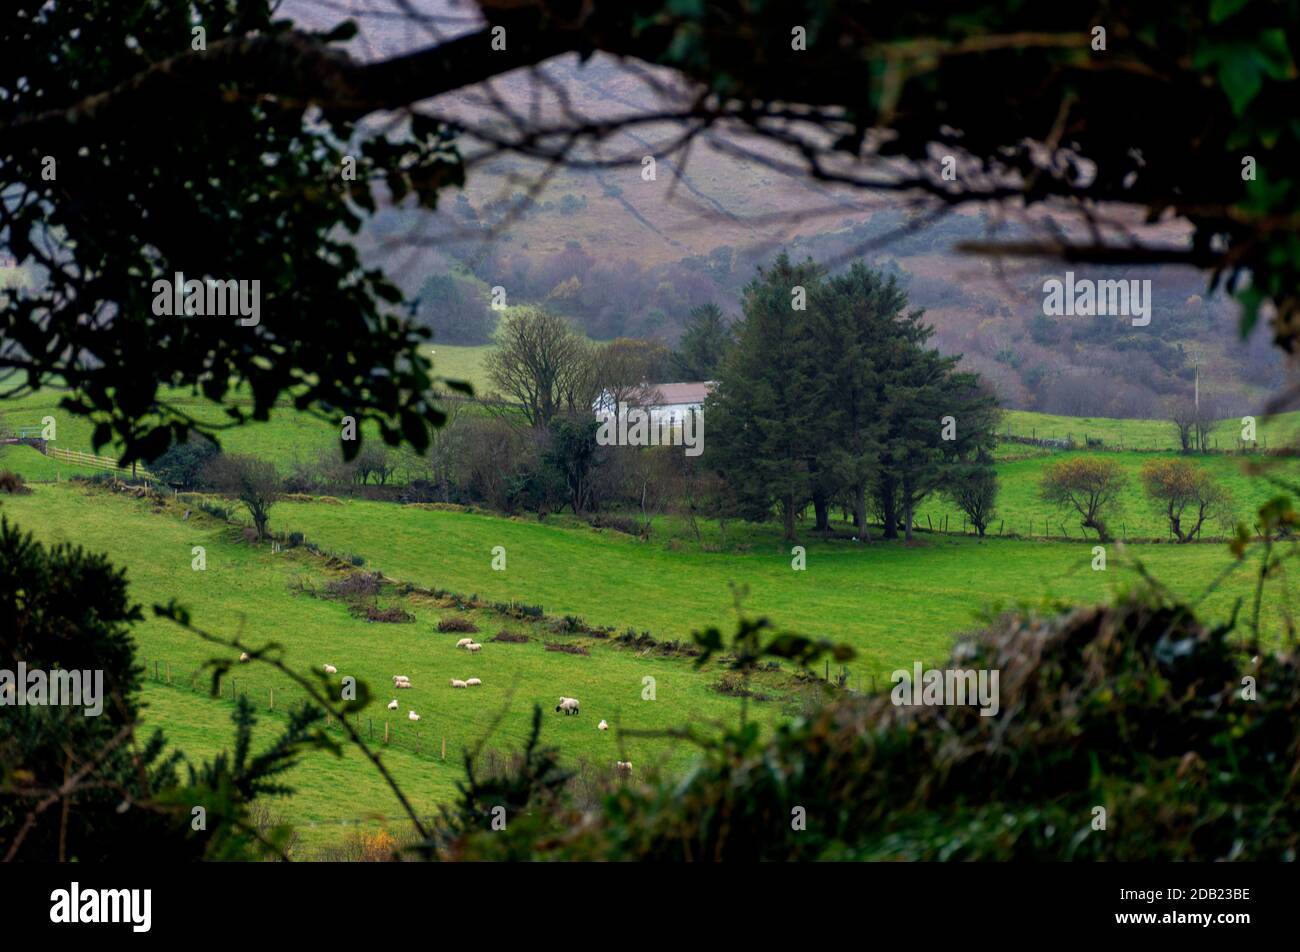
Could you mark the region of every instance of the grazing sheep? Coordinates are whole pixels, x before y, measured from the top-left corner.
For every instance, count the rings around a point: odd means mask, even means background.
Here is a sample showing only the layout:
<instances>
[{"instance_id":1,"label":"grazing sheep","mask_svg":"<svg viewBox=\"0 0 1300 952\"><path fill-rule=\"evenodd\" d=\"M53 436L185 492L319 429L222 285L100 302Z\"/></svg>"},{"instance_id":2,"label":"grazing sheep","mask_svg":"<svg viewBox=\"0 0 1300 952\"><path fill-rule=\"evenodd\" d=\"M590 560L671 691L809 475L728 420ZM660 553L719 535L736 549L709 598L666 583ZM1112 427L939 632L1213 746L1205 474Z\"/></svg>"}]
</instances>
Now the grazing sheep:
<instances>
[{"instance_id":1,"label":"grazing sheep","mask_svg":"<svg viewBox=\"0 0 1300 952\"><path fill-rule=\"evenodd\" d=\"M555 710L557 712L563 712L566 716L570 714L580 714L580 703L578 699L565 697L561 696Z\"/></svg>"},{"instance_id":2,"label":"grazing sheep","mask_svg":"<svg viewBox=\"0 0 1300 952\"><path fill-rule=\"evenodd\" d=\"M337 673L337 668L330 664L325 664L323 667L324 673L332 675Z\"/></svg>"},{"instance_id":3,"label":"grazing sheep","mask_svg":"<svg viewBox=\"0 0 1300 952\"><path fill-rule=\"evenodd\" d=\"M607 721L602 719L597 726L598 730L604 731L608 730L609 724L608 726Z\"/></svg>"},{"instance_id":4,"label":"grazing sheep","mask_svg":"<svg viewBox=\"0 0 1300 952\"><path fill-rule=\"evenodd\" d=\"M475 643L472 638L467 637L461 639L457 641L456 646L458 648L463 648Z\"/></svg>"},{"instance_id":5,"label":"grazing sheep","mask_svg":"<svg viewBox=\"0 0 1300 952\"><path fill-rule=\"evenodd\" d=\"M250 655L246 652L242 652L238 659L240 663L247 663L251 661Z\"/></svg>"},{"instance_id":6,"label":"grazing sheep","mask_svg":"<svg viewBox=\"0 0 1300 952\"><path fill-rule=\"evenodd\" d=\"M413 687L411 681L399 681L394 684L396 689L410 689Z\"/></svg>"},{"instance_id":7,"label":"grazing sheep","mask_svg":"<svg viewBox=\"0 0 1300 952\"><path fill-rule=\"evenodd\" d=\"M481 650L482 646L481 644L472 642L464 647L466 650L472 653L475 653Z\"/></svg>"},{"instance_id":8,"label":"grazing sheep","mask_svg":"<svg viewBox=\"0 0 1300 952\"><path fill-rule=\"evenodd\" d=\"M450 679L450 686L453 688L466 688L468 685L466 681L452 678L454 679Z\"/></svg>"},{"instance_id":9,"label":"grazing sheep","mask_svg":"<svg viewBox=\"0 0 1300 952\"><path fill-rule=\"evenodd\" d=\"M632 772L633 766L631 762L626 762L618 761L615 765L617 773L623 776L630 776Z\"/></svg>"},{"instance_id":10,"label":"grazing sheep","mask_svg":"<svg viewBox=\"0 0 1300 952\"><path fill-rule=\"evenodd\" d=\"M476 686L481 686L482 683L480 679L475 677L476 678L470 678L466 680L466 685L471 687Z\"/></svg>"},{"instance_id":11,"label":"grazing sheep","mask_svg":"<svg viewBox=\"0 0 1300 952\"><path fill-rule=\"evenodd\" d=\"M392 678L394 682L408 681L410 680L409 676L403 675L393 675Z\"/></svg>"},{"instance_id":12,"label":"grazing sheep","mask_svg":"<svg viewBox=\"0 0 1300 952\"><path fill-rule=\"evenodd\" d=\"M413 722L418 721L421 719L420 715L416 714L413 710L408 712L408 719Z\"/></svg>"},{"instance_id":13,"label":"grazing sheep","mask_svg":"<svg viewBox=\"0 0 1300 952\"><path fill-rule=\"evenodd\" d=\"M397 710L399 705L397 700L393 698L387 706L387 710L393 711Z\"/></svg>"}]
</instances>

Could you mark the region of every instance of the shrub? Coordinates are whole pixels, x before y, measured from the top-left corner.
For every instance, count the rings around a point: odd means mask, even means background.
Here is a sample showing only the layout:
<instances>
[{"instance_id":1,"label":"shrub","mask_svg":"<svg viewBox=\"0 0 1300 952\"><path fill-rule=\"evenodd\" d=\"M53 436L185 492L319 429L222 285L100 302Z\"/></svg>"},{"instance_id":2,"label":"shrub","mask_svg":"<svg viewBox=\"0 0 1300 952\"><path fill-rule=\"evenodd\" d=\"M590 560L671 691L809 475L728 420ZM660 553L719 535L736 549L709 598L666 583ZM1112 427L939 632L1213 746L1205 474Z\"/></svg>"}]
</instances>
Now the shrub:
<instances>
[{"instance_id":1,"label":"shrub","mask_svg":"<svg viewBox=\"0 0 1300 952\"><path fill-rule=\"evenodd\" d=\"M526 643L531 640L525 635L511 632L503 628L490 640L494 642L513 643Z\"/></svg>"},{"instance_id":2,"label":"shrub","mask_svg":"<svg viewBox=\"0 0 1300 952\"><path fill-rule=\"evenodd\" d=\"M563 634L571 634L583 632L586 628L585 622L580 616L570 615L566 615L552 621L548 627L556 633Z\"/></svg>"},{"instance_id":3,"label":"shrub","mask_svg":"<svg viewBox=\"0 0 1300 952\"><path fill-rule=\"evenodd\" d=\"M200 510L224 522L230 521L232 514L231 509L206 500L203 500L198 503Z\"/></svg>"},{"instance_id":4,"label":"shrub","mask_svg":"<svg viewBox=\"0 0 1300 952\"><path fill-rule=\"evenodd\" d=\"M588 522L594 528L606 528L630 535L640 537L643 533L643 526L635 519L628 517L602 513L594 516Z\"/></svg>"},{"instance_id":5,"label":"shrub","mask_svg":"<svg viewBox=\"0 0 1300 952\"><path fill-rule=\"evenodd\" d=\"M220 453L220 449L209 439L194 434L186 442L174 444L160 456L147 464L151 473L166 484L182 489L197 489L205 482L202 475L205 469Z\"/></svg>"},{"instance_id":6,"label":"shrub","mask_svg":"<svg viewBox=\"0 0 1300 952\"><path fill-rule=\"evenodd\" d=\"M416 620L413 614L397 606L382 609L373 605L366 608L364 617L367 621L389 623L410 623Z\"/></svg>"},{"instance_id":7,"label":"shrub","mask_svg":"<svg viewBox=\"0 0 1300 952\"><path fill-rule=\"evenodd\" d=\"M253 801L271 793L289 793L282 774L313 741L321 714L305 706L291 716L286 732L252 757L222 752L210 761L188 763L159 730L144 731L138 721L142 668L135 656L131 626L143 619L139 607L130 602L125 574L102 557L63 544L46 548L0 519L0 651L0 668L13 671L20 659L32 670L96 671L102 674L102 709L97 716L82 716L83 711L47 705L7 705L0 717L0 841L17 861L101 863L114 861L189 862L204 858L232 860L255 858L261 851L248 829ZM250 752L255 718L245 699L236 704L234 750ZM34 810L33 793L58 789L70 783L61 809ZM208 828L202 836L192 834L190 804L205 803L210 812ZM76 777L69 775L69 762L81 765ZM286 842L277 830L266 842Z\"/></svg>"},{"instance_id":8,"label":"shrub","mask_svg":"<svg viewBox=\"0 0 1300 952\"><path fill-rule=\"evenodd\" d=\"M548 642L544 646L546 651L566 653L576 655L590 655L588 650L585 646Z\"/></svg>"},{"instance_id":9,"label":"shrub","mask_svg":"<svg viewBox=\"0 0 1300 952\"><path fill-rule=\"evenodd\" d=\"M478 627L469 619L457 616L440 619L436 629L441 632L469 633L479 631Z\"/></svg>"},{"instance_id":10,"label":"shrub","mask_svg":"<svg viewBox=\"0 0 1300 952\"><path fill-rule=\"evenodd\" d=\"M0 492L15 495L23 495L30 494L31 490L25 485L21 476L13 471L4 470L0 472Z\"/></svg>"},{"instance_id":11,"label":"shrub","mask_svg":"<svg viewBox=\"0 0 1300 952\"><path fill-rule=\"evenodd\" d=\"M332 580L325 585L326 595L345 599L377 596L383 588L382 576L378 573L351 573L343 577Z\"/></svg>"}]
</instances>

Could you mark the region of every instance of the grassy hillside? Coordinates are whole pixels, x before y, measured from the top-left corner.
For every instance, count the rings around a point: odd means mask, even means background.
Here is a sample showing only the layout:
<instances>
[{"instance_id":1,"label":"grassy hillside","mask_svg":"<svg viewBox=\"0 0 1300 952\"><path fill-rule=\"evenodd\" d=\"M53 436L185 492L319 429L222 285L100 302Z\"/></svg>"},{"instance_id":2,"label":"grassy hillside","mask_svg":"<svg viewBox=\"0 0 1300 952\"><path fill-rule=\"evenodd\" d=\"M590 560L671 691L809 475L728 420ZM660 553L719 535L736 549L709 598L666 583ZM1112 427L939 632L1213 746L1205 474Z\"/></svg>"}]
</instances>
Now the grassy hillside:
<instances>
[{"instance_id":1,"label":"grassy hillside","mask_svg":"<svg viewBox=\"0 0 1300 952\"><path fill-rule=\"evenodd\" d=\"M910 548L901 543L806 542L807 570L793 571L790 552L773 527L751 527L745 552L703 552L677 543L641 542L617 533L554 527L534 521L400 507L382 503L350 502L341 505L289 504L279 507L271 521L328 547L359 552L388 575L498 599L515 598L544 605L549 612L579 614L592 623L651 629L659 637L682 637L705 623L728 624L733 615L732 583L748 586L745 609L806 633L826 634L853 644L861 653L856 672L881 677L915 659L936 657L948 647L953 633L972 626L985 609L1043 600L1094 601L1106 598L1114 586L1132 581L1131 559L1139 558L1177 593L1194 598L1208 587L1219 571L1232 566L1225 546L1129 546L1127 555L1112 545L1107 572L1092 572L1090 545L949 537L928 539ZM1213 613L1226 616L1236 595L1244 593L1246 569L1240 569L1205 603ZM503 545L509 555L506 572L490 571L491 549Z\"/></svg>"},{"instance_id":2,"label":"grassy hillside","mask_svg":"<svg viewBox=\"0 0 1300 952\"><path fill-rule=\"evenodd\" d=\"M1006 534L1082 537L1079 517L1042 501L1039 490L1045 469L1057 461L1089 455L1083 451L1034 454L1022 459L1003 459L996 464L1000 482L997 514L990 531L996 533L1003 521ZM1116 536L1141 539L1162 539L1168 536L1168 524L1146 495L1139 476L1143 465L1154 457L1149 453L1104 453L1103 458L1119 465L1128 479L1116 514L1107 520ZM1253 459L1231 456L1190 457L1195 465L1212 473L1221 486L1231 493L1235 518L1251 525L1260 506L1279 492L1276 486L1248 472ZM939 527L946 516L950 532L960 530L963 514L942 495L932 495L923 503L916 516L919 525ZM1270 461L1270 472L1277 477L1298 481L1300 464L1290 459ZM1230 535L1230 527L1207 523L1202 532L1205 537Z\"/></svg>"},{"instance_id":3,"label":"grassy hillside","mask_svg":"<svg viewBox=\"0 0 1300 952\"><path fill-rule=\"evenodd\" d=\"M1040 439L1062 439L1070 437L1082 445L1086 437L1103 440L1106 446L1136 449L1179 449L1177 430L1170 421L1155 419L1143 420L1062 416L1015 410L1005 412L1000 432L1009 432L1018 436L1035 436ZM1269 417L1257 417L1256 432L1260 442L1271 447L1295 443L1300 437L1300 412L1288 412ZM1232 449L1241 435L1241 419L1222 420L1213 428L1212 435L1219 448ZM1014 452L1018 447L1007 447Z\"/></svg>"},{"instance_id":4,"label":"grassy hillside","mask_svg":"<svg viewBox=\"0 0 1300 952\"><path fill-rule=\"evenodd\" d=\"M272 514L273 529L300 531L325 549L357 553L391 578L494 600L542 604L551 615L580 614L588 623L649 631L660 640L681 638L712 622L729 629L734 620L735 584L743 584L743 608L791 629L853 643L861 655L849 665L851 685L886 684L890 671L944 656L955 633L974 626L986 612L1023 603L1092 602L1133 581L1136 558L1180 596L1198 597L1227 569L1225 581L1202 604L1205 618L1226 618L1235 600L1250 593L1249 566L1234 569L1222 545L1110 547L1108 571L1093 572L1090 545L954 537L926 538L917 545L808 541L806 571L795 572L773 526L729 526L723 552L685 544L685 527L666 518L650 543L556 519L537 521L356 501L340 503L278 503ZM696 670L689 661L621 647L609 640L556 634L484 609L462 612L450 597L386 594L380 601L412 612L414 624L379 624L357 619L341 603L308 595L341 573L301 547L279 554L240 542L237 530L197 512L183 522L184 500L160 504L75 485L37 485L31 495L2 498L0 512L47 542L69 541L106 554L127 571L133 597L147 606L175 597L191 609L197 625L255 644L276 641L300 670L330 663L377 689L360 723L380 737L387 721L395 742L384 758L421 810L430 812L452 797L463 751L487 737L489 748L515 749L523 739L534 702L548 712L544 737L570 760L605 767L616 758L677 773L689 765L694 751L660 736L625 738L595 730L597 720L649 731L737 717L739 701L714 689L720 669ZM206 697L200 667L216 650L147 612L135 635L148 673L146 720L195 757L229 745L231 700ZM355 819L396 815L395 803L351 752L341 760L314 754L292 776L301 792L272 810L301 825L307 850L338 843ZM236 666L233 686L263 709L264 733L279 720L295 691L269 668ZM752 715L769 724L800 710L804 693L785 671L762 676L756 687L776 700L750 705ZM454 615L474 620L485 650L475 657L453 647L459 635L437 633L437 620ZM1279 594L1270 588L1264 611L1266 635L1276 640L1282 627ZM560 693L582 698L583 716L569 719L550 712ZM502 626L529 636L527 644L490 642ZM447 679L482 677L480 690L452 690ZM396 672L412 676L414 690L394 693L389 686ZM206 547L207 570L191 570L192 546ZM492 547L506 547L507 570L491 570ZM587 655L546 650L546 642L579 646ZM656 700L641 700L645 677L655 678ZM719 527L709 525L706 540L720 545ZM401 709L391 715L384 706L395 693ZM422 714L418 726L404 719L409 708ZM277 710L266 711L274 687Z\"/></svg>"},{"instance_id":5,"label":"grassy hillside","mask_svg":"<svg viewBox=\"0 0 1300 952\"><path fill-rule=\"evenodd\" d=\"M300 593L299 583L318 588L338 574L301 548L281 554L235 542L238 532L197 512L182 522L180 504L156 511L148 502L68 485L35 487L31 495L4 498L0 513L48 543L67 541L104 553L127 570L132 596L146 607L146 620L135 628L139 656L152 677L156 661L164 678L169 668L176 687L149 681L147 724L164 728L181 748L197 754L216 750L229 743L231 700L214 700L188 689L207 680L198 669L217 650L149 612L150 605L175 597L190 608L197 625L256 645L274 641L283 646L286 660L301 670L329 663L371 685L377 693L361 722L381 736L385 720L405 749L392 751L390 765L402 783L419 792L426 805L446 801L461 773L461 752L490 734L492 747L513 751L523 743L534 702L550 712L560 694L580 697L584 713L575 719L551 714L546 739L561 746L567 758L607 766L615 759L629 759L647 769L656 763L681 770L692 751L664 738L617 739L614 732L597 732L597 721L650 730L736 715L739 701L711 689L718 672L697 672L687 660L647 655L595 639L551 635L516 620L509 625L532 639L523 645L487 641L506 623L490 611L468 613L480 624L484 650L476 657L453 647L460 634L439 634L434 626L441 617L461 614L450 602L410 597L400 601L417 619L407 624L374 624L351 616L342 604ZM344 819L395 805L351 758L342 766L328 758L314 757L299 772L307 797L289 810L294 819ZM253 664L235 669L235 687L266 709L274 687L278 719L296 691L272 669ZM583 656L545 650L545 641L584 646L591 654ZM481 677L484 686L470 691L450 689L448 678ZM207 570L191 570L192 546L206 547ZM391 675L409 674L415 688L394 693ZM762 719L776 718L781 706L775 702L751 708ZM656 700L642 701L643 678L655 678ZM384 706L396 694L401 710L391 715ZM360 549L370 548L371 534L353 540ZM405 719L412 708L422 715L418 726ZM440 760L442 737L447 741L447 761Z\"/></svg>"}]
</instances>

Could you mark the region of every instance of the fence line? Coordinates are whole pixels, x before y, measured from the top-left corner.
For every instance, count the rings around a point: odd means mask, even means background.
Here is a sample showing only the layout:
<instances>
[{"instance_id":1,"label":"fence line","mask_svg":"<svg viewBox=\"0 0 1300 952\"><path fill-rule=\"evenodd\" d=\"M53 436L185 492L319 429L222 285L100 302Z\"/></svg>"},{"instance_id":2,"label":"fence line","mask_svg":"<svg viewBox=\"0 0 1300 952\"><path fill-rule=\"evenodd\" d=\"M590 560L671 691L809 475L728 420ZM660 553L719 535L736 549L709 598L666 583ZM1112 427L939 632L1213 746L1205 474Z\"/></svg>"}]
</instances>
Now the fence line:
<instances>
[{"instance_id":1,"label":"fence line","mask_svg":"<svg viewBox=\"0 0 1300 952\"><path fill-rule=\"evenodd\" d=\"M43 451L47 457L71 464L123 473L129 473L132 478L140 478L155 481L156 477L143 467L134 464L129 468L120 466L116 459L75 450L69 450L50 446L46 444Z\"/></svg>"},{"instance_id":2,"label":"fence line","mask_svg":"<svg viewBox=\"0 0 1300 952\"><path fill-rule=\"evenodd\" d=\"M446 760L447 738L445 734L433 733L431 726L424 728L414 726L403 718L393 724L385 708L383 720L379 721L373 715L356 713L351 723L360 735L369 742L377 742L379 746L395 747L413 753ZM157 657L147 658L142 656L140 660L149 680L205 695L210 697L210 675L200 668L185 673L173 672L171 662ZM232 702L241 697L253 701L256 697L246 688L241 688L238 676L231 674L223 678L218 697ZM276 711L277 700L274 686L257 687L257 694L265 693L256 708L266 711ZM325 729L342 734L344 729L335 715L326 715ZM295 700L308 701L308 695L300 694ZM284 711L284 699L282 694L278 710ZM379 695L372 692L372 700L378 700Z\"/></svg>"}]
</instances>

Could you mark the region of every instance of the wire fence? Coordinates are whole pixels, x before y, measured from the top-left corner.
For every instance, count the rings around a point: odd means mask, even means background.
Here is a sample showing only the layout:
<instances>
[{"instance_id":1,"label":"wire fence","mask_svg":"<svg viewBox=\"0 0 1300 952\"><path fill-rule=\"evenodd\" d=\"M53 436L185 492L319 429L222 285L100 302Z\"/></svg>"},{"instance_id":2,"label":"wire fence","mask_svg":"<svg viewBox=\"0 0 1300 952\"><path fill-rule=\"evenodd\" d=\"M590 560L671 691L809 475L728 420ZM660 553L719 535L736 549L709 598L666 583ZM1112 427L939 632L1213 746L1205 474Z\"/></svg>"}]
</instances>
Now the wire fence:
<instances>
[{"instance_id":1,"label":"wire fence","mask_svg":"<svg viewBox=\"0 0 1300 952\"><path fill-rule=\"evenodd\" d=\"M410 721L403 715L391 714L385 710L385 716L379 717L358 712L348 720L360 737L370 743L399 749L422 756L446 760L449 746L454 756L460 751L460 745L432 725ZM309 700L302 690L253 683L251 679L232 674L224 677L219 684L217 697L234 703L239 697L248 700L257 709L275 713L284 712L291 705ZM141 656L148 680L212 698L212 673L202 668L185 671L165 659ZM346 731L335 715L327 715L325 725L327 730L345 736Z\"/></svg>"}]
</instances>

